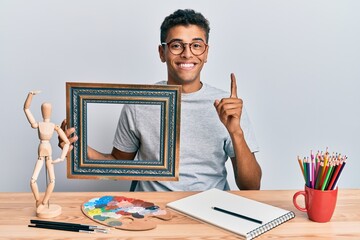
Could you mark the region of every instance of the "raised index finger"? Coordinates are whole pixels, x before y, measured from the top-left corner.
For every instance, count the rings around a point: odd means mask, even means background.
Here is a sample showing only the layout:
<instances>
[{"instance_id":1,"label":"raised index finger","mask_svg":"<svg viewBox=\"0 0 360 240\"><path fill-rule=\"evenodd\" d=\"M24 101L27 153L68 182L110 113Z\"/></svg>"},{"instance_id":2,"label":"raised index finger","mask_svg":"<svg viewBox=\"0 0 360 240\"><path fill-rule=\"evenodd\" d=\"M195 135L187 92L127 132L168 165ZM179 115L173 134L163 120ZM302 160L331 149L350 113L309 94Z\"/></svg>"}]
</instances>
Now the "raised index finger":
<instances>
[{"instance_id":1,"label":"raised index finger","mask_svg":"<svg viewBox=\"0 0 360 240\"><path fill-rule=\"evenodd\" d=\"M230 98L238 98L237 95L237 88L236 79L234 73L231 73L231 93Z\"/></svg>"}]
</instances>

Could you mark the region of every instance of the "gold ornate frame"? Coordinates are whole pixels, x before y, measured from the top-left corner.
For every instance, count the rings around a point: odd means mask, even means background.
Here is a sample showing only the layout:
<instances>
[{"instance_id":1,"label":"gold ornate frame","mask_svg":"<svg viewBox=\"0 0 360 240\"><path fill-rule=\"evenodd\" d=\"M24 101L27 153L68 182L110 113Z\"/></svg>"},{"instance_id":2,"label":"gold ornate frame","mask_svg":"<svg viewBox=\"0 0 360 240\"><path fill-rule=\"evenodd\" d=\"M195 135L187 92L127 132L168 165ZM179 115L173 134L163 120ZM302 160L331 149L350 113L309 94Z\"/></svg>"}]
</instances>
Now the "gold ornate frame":
<instances>
[{"instance_id":1,"label":"gold ornate frame","mask_svg":"<svg viewBox=\"0 0 360 240\"><path fill-rule=\"evenodd\" d=\"M73 82L66 82L67 125L75 128L75 134L79 137L78 141L74 143L73 150L69 153L67 165L67 177L78 179L107 179L124 180L177 181L179 174L178 168L179 164L180 126L180 118L181 86L173 85L149 85L127 84L93 83ZM161 114L160 120L161 124L160 139L162 139L160 146L160 161L152 159L139 161L127 160L87 160L87 103L132 104L140 104L159 105Z\"/></svg>"}]
</instances>

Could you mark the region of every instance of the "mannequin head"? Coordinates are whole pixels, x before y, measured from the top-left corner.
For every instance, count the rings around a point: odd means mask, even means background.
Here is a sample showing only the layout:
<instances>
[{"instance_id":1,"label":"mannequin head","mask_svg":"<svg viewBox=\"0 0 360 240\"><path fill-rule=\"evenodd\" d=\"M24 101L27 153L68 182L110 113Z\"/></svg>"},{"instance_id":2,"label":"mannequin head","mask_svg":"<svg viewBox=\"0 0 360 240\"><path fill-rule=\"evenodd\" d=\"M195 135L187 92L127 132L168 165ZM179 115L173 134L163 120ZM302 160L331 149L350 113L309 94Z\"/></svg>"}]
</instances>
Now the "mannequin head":
<instances>
[{"instance_id":1,"label":"mannequin head","mask_svg":"<svg viewBox=\"0 0 360 240\"><path fill-rule=\"evenodd\" d=\"M50 103L45 102L45 104L44 102L41 106L41 110L42 114L44 120L50 120L52 109L52 107Z\"/></svg>"}]
</instances>

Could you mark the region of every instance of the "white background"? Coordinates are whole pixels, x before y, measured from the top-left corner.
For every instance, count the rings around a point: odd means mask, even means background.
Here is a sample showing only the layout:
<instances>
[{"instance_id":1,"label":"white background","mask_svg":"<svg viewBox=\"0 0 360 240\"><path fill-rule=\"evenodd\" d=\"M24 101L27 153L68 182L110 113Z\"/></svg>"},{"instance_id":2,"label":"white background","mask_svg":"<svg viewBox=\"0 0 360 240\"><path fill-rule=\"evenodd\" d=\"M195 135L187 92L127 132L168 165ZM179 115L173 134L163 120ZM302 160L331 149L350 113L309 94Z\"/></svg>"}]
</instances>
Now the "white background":
<instances>
[{"instance_id":1,"label":"white background","mask_svg":"<svg viewBox=\"0 0 360 240\"><path fill-rule=\"evenodd\" d=\"M30 191L29 182L37 156L38 139L36 130L31 128L24 115L23 106L27 93L31 90L41 90L42 94L35 96L31 109L37 120L41 122L40 105L46 100L53 104L52 121L58 124L66 117L65 82L69 81L149 84L166 79L166 67L159 59L157 51L160 25L165 16L180 8L192 8L203 13L211 22L209 58L202 74L203 81L225 90L230 88L230 73L235 72L238 82L238 95L242 97L252 121L260 148L257 158L263 170L262 189L302 189L304 184L296 158L300 156L309 156L310 151L325 150L327 146L330 152L339 152L348 156L348 161L339 183L340 188L360 188L359 160L360 110L359 106L360 72L360 1L307 0L297 1L282 0L228 1L174 1L158 0L146 1L84 0L56 1L0 0L0 35L1 123L1 145L0 191ZM55 191L128 191L129 181L75 180L66 178L66 162L56 165L56 182ZM60 154L55 134L53 138L54 158ZM45 181L43 171L37 181L42 189Z\"/></svg>"}]
</instances>

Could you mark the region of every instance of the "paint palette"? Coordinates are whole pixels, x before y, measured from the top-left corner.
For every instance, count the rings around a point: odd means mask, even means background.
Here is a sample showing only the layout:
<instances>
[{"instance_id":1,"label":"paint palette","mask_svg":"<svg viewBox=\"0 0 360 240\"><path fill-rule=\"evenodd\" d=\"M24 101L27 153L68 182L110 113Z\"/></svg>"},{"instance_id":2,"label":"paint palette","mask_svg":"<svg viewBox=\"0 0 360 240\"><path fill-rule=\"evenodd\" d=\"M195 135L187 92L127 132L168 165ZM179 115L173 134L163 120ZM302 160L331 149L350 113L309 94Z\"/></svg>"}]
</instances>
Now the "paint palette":
<instances>
[{"instance_id":1,"label":"paint palette","mask_svg":"<svg viewBox=\"0 0 360 240\"><path fill-rule=\"evenodd\" d=\"M88 217L98 223L111 227L124 230L135 230L139 231L144 230L148 230L156 228L156 223L150 219L153 218L157 218L163 220L170 220L172 217L170 212L161 208L153 203L144 201L140 199L130 198L122 196L102 196L102 197L90 199L82 205L82 212Z\"/></svg>"}]
</instances>

